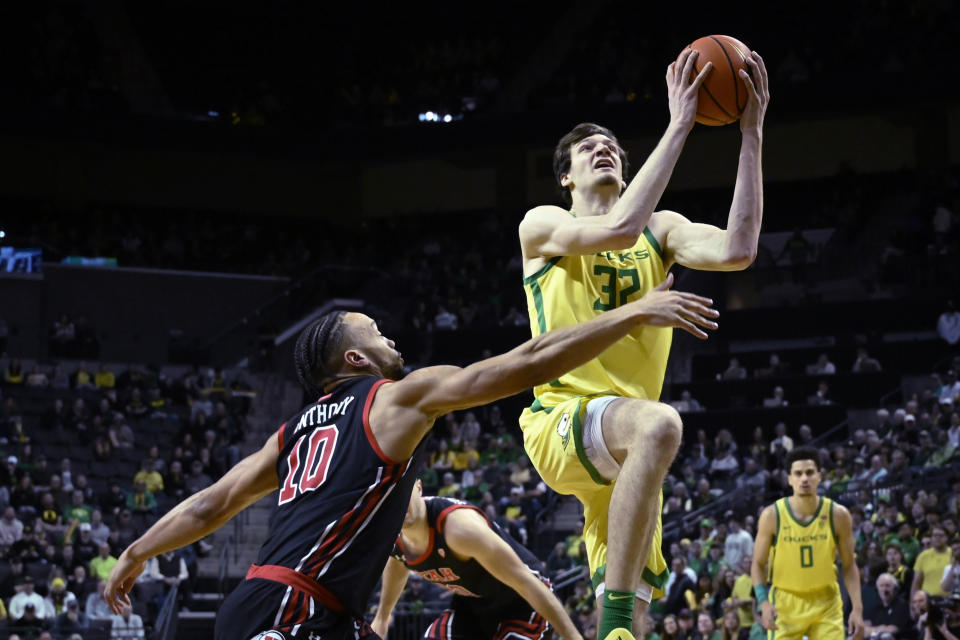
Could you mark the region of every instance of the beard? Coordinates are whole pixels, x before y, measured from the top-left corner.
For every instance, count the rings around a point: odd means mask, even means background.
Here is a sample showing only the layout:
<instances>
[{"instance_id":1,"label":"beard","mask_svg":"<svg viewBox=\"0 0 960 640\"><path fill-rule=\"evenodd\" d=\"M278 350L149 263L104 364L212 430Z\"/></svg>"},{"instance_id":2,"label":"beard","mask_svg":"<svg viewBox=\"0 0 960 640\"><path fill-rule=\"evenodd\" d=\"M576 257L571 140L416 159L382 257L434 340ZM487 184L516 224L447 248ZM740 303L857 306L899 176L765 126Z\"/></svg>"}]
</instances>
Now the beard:
<instances>
[{"instance_id":1,"label":"beard","mask_svg":"<svg viewBox=\"0 0 960 640\"><path fill-rule=\"evenodd\" d=\"M391 380L397 381L403 378L404 374L404 360L398 355L395 359L384 364L382 371L384 377Z\"/></svg>"}]
</instances>

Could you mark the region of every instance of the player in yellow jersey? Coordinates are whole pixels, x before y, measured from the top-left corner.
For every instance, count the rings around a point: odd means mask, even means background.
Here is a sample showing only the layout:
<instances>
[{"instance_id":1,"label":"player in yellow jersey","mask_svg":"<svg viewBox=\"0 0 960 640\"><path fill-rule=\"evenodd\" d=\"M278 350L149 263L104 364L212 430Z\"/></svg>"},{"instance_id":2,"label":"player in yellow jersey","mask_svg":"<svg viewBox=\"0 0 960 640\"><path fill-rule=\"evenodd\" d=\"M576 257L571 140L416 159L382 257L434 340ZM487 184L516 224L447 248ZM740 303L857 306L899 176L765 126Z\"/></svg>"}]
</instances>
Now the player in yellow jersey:
<instances>
[{"instance_id":1,"label":"player in yellow jersey","mask_svg":"<svg viewBox=\"0 0 960 640\"><path fill-rule=\"evenodd\" d=\"M860 575L855 560L855 544L850 513L845 507L817 494L821 476L818 450L811 447L796 447L787 456L788 478L794 494L765 508L759 519L751 571L756 599L761 605L762 625L768 632L769 640L829 640L844 639L842 603L837 576L836 557L839 553L843 569L843 578L852 606L848 622L848 633L857 640L862 637L863 621Z\"/></svg>"},{"instance_id":2,"label":"player in yellow jersey","mask_svg":"<svg viewBox=\"0 0 960 640\"><path fill-rule=\"evenodd\" d=\"M695 75L695 53L687 50L667 70L670 123L663 137L629 185L625 182L626 154L608 128L582 123L561 139L554 153L554 172L569 209L544 205L528 211L519 227L526 295L533 334L578 323L643 296L668 281L667 272L674 263L695 269L727 271L747 268L756 254L762 215L761 139L764 115L769 98L767 74L761 57L752 51L747 58L751 76L742 75L749 99L740 122L742 139L737 178L726 229L695 223L673 211L655 211L695 119L698 88L711 65ZM659 401L672 335L670 326L647 322L592 361L535 390L535 402L520 418L526 452L546 483L559 493L575 495L584 505L584 535L601 614L598 637L603 640L616 628L626 640L634 621L642 621L647 604L666 582L667 570L660 547L660 487L679 447L682 427L678 412ZM702 339L707 335L691 321L679 326Z\"/></svg>"}]
</instances>

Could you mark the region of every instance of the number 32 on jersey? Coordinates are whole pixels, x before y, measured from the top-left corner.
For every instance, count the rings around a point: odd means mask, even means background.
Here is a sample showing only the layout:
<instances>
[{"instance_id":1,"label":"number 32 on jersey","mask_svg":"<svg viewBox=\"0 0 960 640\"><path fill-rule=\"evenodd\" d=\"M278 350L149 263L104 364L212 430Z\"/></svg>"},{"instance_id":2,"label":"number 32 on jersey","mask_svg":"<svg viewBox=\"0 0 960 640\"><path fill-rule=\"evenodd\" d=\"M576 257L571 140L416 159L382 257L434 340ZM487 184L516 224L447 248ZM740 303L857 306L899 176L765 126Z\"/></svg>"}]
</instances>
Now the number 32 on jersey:
<instances>
[{"instance_id":1,"label":"number 32 on jersey","mask_svg":"<svg viewBox=\"0 0 960 640\"><path fill-rule=\"evenodd\" d=\"M329 466L335 449L339 432L335 424L316 428L311 432L300 437L291 450L287 459L288 470L280 492L278 504L282 505L293 500L298 496L316 490L326 481Z\"/></svg>"}]
</instances>

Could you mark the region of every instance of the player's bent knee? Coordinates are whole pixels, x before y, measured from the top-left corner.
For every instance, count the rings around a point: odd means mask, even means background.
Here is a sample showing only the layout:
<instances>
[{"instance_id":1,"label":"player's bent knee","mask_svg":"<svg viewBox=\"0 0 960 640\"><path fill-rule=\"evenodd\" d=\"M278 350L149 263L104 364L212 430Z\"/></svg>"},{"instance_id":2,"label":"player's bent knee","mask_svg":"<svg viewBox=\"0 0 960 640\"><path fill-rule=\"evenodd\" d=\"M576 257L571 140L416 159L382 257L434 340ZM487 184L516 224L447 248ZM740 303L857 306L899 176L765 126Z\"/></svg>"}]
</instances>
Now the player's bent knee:
<instances>
[{"instance_id":1,"label":"player's bent knee","mask_svg":"<svg viewBox=\"0 0 960 640\"><path fill-rule=\"evenodd\" d=\"M682 437L682 420L677 410L667 404L659 403L655 406L656 418L651 422L648 437L655 441L656 447L662 447L662 450L671 450L676 451L679 447Z\"/></svg>"}]
</instances>

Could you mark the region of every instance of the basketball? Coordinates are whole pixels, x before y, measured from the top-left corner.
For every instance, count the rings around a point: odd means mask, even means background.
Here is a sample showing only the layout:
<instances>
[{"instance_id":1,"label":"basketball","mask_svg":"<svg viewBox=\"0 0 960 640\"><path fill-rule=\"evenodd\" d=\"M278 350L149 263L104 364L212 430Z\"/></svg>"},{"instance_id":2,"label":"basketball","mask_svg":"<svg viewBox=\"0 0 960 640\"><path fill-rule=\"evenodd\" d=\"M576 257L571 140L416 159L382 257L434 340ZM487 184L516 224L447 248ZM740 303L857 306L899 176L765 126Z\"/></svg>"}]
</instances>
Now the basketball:
<instances>
[{"instance_id":1,"label":"basketball","mask_svg":"<svg viewBox=\"0 0 960 640\"><path fill-rule=\"evenodd\" d=\"M740 68L750 72L745 60L750 50L746 45L733 37L722 35L712 35L697 39L685 48L696 50L699 54L695 62L696 69L690 76L695 77L707 62L713 62L713 68L699 88L696 121L704 125L717 126L729 124L739 119L747 102L747 89L739 75Z\"/></svg>"}]
</instances>

